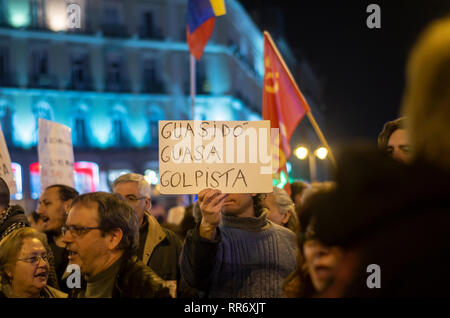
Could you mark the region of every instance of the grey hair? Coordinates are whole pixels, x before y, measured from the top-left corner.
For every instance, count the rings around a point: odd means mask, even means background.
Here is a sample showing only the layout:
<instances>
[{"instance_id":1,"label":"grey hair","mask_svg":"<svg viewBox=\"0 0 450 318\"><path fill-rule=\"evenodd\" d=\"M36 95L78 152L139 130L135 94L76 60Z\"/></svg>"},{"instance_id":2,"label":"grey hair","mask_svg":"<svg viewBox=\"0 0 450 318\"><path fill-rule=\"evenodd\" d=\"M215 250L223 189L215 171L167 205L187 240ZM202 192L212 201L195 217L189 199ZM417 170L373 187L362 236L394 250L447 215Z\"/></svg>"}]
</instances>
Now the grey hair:
<instances>
[{"instance_id":1,"label":"grey hair","mask_svg":"<svg viewBox=\"0 0 450 318\"><path fill-rule=\"evenodd\" d=\"M274 185L272 194L270 195L273 195L278 208L279 212L285 215L286 214L291 213L291 214L295 213L295 206L291 198L287 192L275 186Z\"/></svg>"},{"instance_id":2,"label":"grey hair","mask_svg":"<svg viewBox=\"0 0 450 318\"><path fill-rule=\"evenodd\" d=\"M268 195L274 195L274 200L277 206L280 213L284 215L290 214L289 220L285 225L285 227L291 230L296 234L299 230L300 226L297 214L295 210L295 205L290 196L286 191L277 187L273 187L273 192Z\"/></svg>"},{"instance_id":3,"label":"grey hair","mask_svg":"<svg viewBox=\"0 0 450 318\"><path fill-rule=\"evenodd\" d=\"M143 175L135 173L130 173L119 176L113 183L113 189L117 184L121 183L132 182L137 182L138 184L138 190L140 194L141 195L150 199L151 199L151 188L150 184L146 181Z\"/></svg>"}]
</instances>

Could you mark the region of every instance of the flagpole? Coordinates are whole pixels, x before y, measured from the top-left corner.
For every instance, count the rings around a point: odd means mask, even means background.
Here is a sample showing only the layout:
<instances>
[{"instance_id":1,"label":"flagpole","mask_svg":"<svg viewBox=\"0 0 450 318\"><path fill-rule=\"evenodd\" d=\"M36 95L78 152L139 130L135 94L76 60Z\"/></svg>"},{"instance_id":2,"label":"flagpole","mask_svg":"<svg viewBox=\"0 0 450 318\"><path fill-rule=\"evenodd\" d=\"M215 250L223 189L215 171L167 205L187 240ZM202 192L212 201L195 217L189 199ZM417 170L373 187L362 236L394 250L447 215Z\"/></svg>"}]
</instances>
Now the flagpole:
<instances>
[{"instance_id":1,"label":"flagpole","mask_svg":"<svg viewBox=\"0 0 450 318\"><path fill-rule=\"evenodd\" d=\"M190 56L190 86L191 106L191 110L190 117L191 115L191 120L195 120L195 105L196 85L196 63L195 58L191 53ZM190 200L190 203L194 203L195 195L193 194L189 196Z\"/></svg>"},{"instance_id":2,"label":"flagpole","mask_svg":"<svg viewBox=\"0 0 450 318\"><path fill-rule=\"evenodd\" d=\"M190 86L191 106L191 120L195 120L195 105L196 85L196 65L195 58L191 53L190 55Z\"/></svg>"},{"instance_id":3,"label":"flagpole","mask_svg":"<svg viewBox=\"0 0 450 318\"><path fill-rule=\"evenodd\" d=\"M312 111L308 111L306 114L316 132L316 133L321 141L324 145L329 151L330 159L335 169L336 167L336 163L335 158L324 136L314 117L311 112Z\"/></svg>"},{"instance_id":4,"label":"flagpole","mask_svg":"<svg viewBox=\"0 0 450 318\"><path fill-rule=\"evenodd\" d=\"M282 65L289 77L297 93L303 104L308 105L295 80L284 60L277 47L272 39L270 35L267 31L264 31L264 35L265 35L271 44ZM336 167L336 161L331 149L328 144L322 132L310 110L306 112L306 114L312 125L316 133L321 141L328 150L329 151L330 159L335 169Z\"/></svg>"}]
</instances>

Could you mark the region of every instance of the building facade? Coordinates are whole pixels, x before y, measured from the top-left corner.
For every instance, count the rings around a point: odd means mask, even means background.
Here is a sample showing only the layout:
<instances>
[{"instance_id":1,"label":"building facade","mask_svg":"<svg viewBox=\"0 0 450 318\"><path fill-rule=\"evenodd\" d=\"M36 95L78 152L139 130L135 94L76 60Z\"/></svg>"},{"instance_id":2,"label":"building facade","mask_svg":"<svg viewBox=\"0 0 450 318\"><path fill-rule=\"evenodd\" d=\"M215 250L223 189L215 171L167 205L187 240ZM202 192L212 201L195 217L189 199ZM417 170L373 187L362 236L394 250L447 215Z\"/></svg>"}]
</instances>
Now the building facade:
<instances>
[{"instance_id":1,"label":"building facade","mask_svg":"<svg viewBox=\"0 0 450 318\"><path fill-rule=\"evenodd\" d=\"M186 0L0 0L0 121L12 160L20 171L23 193L15 199L33 200L39 196L37 160L37 118L47 119L69 126L72 130L75 159L82 166L87 164L96 176L84 175L82 167L76 180L78 190L107 190L114 178L126 171L145 173L157 183L158 159L158 121L166 119L191 119L189 53L186 41ZM263 35L237 0L226 0L227 14L217 19L214 32L202 58L196 65L196 87L195 120L260 120L263 70ZM92 187L86 187L82 184L90 182Z\"/></svg>"}]
</instances>

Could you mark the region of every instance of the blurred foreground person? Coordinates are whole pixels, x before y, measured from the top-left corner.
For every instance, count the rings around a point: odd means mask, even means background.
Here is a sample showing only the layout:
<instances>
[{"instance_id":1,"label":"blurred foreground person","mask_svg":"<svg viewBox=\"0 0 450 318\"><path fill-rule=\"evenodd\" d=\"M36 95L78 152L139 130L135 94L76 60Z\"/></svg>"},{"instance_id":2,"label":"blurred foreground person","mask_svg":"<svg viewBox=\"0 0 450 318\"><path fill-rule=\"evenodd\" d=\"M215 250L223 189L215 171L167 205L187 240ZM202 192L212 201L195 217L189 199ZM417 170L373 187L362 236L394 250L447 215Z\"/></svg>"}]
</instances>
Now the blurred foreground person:
<instances>
[{"instance_id":1,"label":"blurred foreground person","mask_svg":"<svg viewBox=\"0 0 450 318\"><path fill-rule=\"evenodd\" d=\"M262 194L223 194L220 190L204 189L199 193L198 200L202 218L199 224L187 235L181 258L181 273L190 285L206 293L208 297L217 298L275 298L283 296L282 287L283 280L296 268L296 259L297 251L295 234L291 231L267 220L267 209L262 206Z\"/></svg>"},{"instance_id":2,"label":"blurred foreground person","mask_svg":"<svg viewBox=\"0 0 450 318\"><path fill-rule=\"evenodd\" d=\"M299 235L300 254L299 255L299 267L286 279L284 288L285 296L295 298L315 297L324 291L332 284L335 275L341 265L342 260L345 254L343 249L338 246L329 246L322 243L317 237L315 233L315 216L320 213L321 201L328 201L327 193L333 188L324 187L313 194L303 203L300 222L301 228Z\"/></svg>"},{"instance_id":3,"label":"blurred foreground person","mask_svg":"<svg viewBox=\"0 0 450 318\"><path fill-rule=\"evenodd\" d=\"M277 187L273 187L273 192L266 195L264 202L267 207L269 211L267 217L271 221L277 224L285 227L291 230L296 234L299 230L299 223L297 215L295 211L295 206L290 197L288 193L281 189Z\"/></svg>"},{"instance_id":4,"label":"blurred foreground person","mask_svg":"<svg viewBox=\"0 0 450 318\"><path fill-rule=\"evenodd\" d=\"M136 254L138 246L138 238L139 232L138 217L134 209L121 198L115 195L103 192L96 192L81 195L73 201L67 220L66 226L62 229L64 234L63 240L67 245L70 263L78 265L87 283L85 288L72 290L70 296L81 298L141 298L170 297L168 288L164 287L163 282L152 270L137 259Z\"/></svg>"},{"instance_id":5,"label":"blurred foreground person","mask_svg":"<svg viewBox=\"0 0 450 318\"><path fill-rule=\"evenodd\" d=\"M447 271L450 267L448 230L450 226L450 126L448 122L450 115L450 18L445 18L432 23L421 36L411 54L407 69L407 81L402 110L406 118L406 127L412 147L412 161L410 166L405 166L364 148L346 150L347 155L338 163L337 179L338 187L333 201L335 208L332 212L317 216L316 233L323 242L344 245L351 250L344 258L345 267L336 275L334 283L322 296L371 297L450 297L450 276Z\"/></svg>"},{"instance_id":6,"label":"blurred foreground person","mask_svg":"<svg viewBox=\"0 0 450 318\"><path fill-rule=\"evenodd\" d=\"M384 126L378 137L378 146L381 150L386 152L390 156L395 159L405 163L409 162L411 158L411 149L407 132L405 128L405 118L404 117L391 121L387 122Z\"/></svg>"},{"instance_id":7,"label":"blurred foreground person","mask_svg":"<svg viewBox=\"0 0 450 318\"><path fill-rule=\"evenodd\" d=\"M44 246L46 241L45 235L30 227L18 229L4 238L0 244L0 298L5 297L11 298L15 297L24 298L59 298L68 297L66 294L47 285L50 267L48 260L47 250Z\"/></svg>"}]
</instances>

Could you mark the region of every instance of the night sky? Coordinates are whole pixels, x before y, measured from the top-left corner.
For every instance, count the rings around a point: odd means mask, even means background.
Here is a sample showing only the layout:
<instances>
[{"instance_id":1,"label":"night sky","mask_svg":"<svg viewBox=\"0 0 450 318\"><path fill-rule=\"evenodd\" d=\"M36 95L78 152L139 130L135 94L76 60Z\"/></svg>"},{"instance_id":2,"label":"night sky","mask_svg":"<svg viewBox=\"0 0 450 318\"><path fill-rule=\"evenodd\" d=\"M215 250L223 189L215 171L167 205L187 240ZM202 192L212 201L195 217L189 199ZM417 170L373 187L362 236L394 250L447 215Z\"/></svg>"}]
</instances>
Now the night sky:
<instances>
[{"instance_id":1,"label":"night sky","mask_svg":"<svg viewBox=\"0 0 450 318\"><path fill-rule=\"evenodd\" d=\"M316 0L312 1L262 0L240 0L251 16L271 6L278 7L281 12L286 40L299 58L307 60L323 88L323 97L326 107L323 112L325 122L322 129L332 148L356 139L365 139L376 143L376 138L384 123L398 117L404 84L404 77L406 61L409 51L423 28L432 20L450 13L450 0L406 1L393 0L387 1L331 1ZM381 8L381 29L369 29L366 24L366 20L370 13L366 13L366 8L371 3L377 3ZM253 18L259 28L271 31L274 21L267 18L261 19Z\"/></svg>"}]
</instances>

